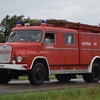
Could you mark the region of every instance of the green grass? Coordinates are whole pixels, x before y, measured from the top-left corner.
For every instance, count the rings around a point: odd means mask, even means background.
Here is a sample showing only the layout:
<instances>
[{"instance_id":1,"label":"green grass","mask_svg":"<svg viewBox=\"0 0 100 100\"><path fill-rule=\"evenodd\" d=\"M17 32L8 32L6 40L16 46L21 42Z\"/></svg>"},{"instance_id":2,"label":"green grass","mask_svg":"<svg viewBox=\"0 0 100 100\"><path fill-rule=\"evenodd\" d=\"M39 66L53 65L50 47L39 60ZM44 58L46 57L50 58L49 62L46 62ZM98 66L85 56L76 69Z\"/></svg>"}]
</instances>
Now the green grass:
<instances>
[{"instance_id":1,"label":"green grass","mask_svg":"<svg viewBox=\"0 0 100 100\"><path fill-rule=\"evenodd\" d=\"M19 80L28 80L28 76L19 76ZM56 79L55 76L56 75L50 75L49 78L52 79ZM79 78L82 78L82 75L78 75L75 77Z\"/></svg>"},{"instance_id":2,"label":"green grass","mask_svg":"<svg viewBox=\"0 0 100 100\"><path fill-rule=\"evenodd\" d=\"M55 76L56 75L50 75L49 78L52 79L56 79Z\"/></svg>"},{"instance_id":3,"label":"green grass","mask_svg":"<svg viewBox=\"0 0 100 100\"><path fill-rule=\"evenodd\" d=\"M28 80L28 76L19 76L19 80Z\"/></svg>"},{"instance_id":4,"label":"green grass","mask_svg":"<svg viewBox=\"0 0 100 100\"><path fill-rule=\"evenodd\" d=\"M56 90L44 91L36 92L20 93L11 94L0 96L0 100L100 100L100 87L96 87L92 88L74 88L70 89Z\"/></svg>"},{"instance_id":5,"label":"green grass","mask_svg":"<svg viewBox=\"0 0 100 100\"><path fill-rule=\"evenodd\" d=\"M19 80L28 80L28 76L19 76ZM50 75L49 78L51 79L55 79L55 75Z\"/></svg>"}]
</instances>

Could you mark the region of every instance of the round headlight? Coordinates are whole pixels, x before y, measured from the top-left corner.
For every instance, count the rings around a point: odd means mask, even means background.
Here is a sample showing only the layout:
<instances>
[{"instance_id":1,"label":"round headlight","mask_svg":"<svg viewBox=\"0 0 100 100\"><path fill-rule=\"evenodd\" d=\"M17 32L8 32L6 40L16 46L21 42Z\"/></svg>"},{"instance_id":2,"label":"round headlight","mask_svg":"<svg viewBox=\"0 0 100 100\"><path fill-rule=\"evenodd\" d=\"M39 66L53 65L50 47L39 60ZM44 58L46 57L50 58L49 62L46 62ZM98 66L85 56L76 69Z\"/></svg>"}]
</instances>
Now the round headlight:
<instances>
[{"instance_id":1,"label":"round headlight","mask_svg":"<svg viewBox=\"0 0 100 100\"><path fill-rule=\"evenodd\" d=\"M22 57L20 56L17 57L17 61L19 64L22 60Z\"/></svg>"}]
</instances>

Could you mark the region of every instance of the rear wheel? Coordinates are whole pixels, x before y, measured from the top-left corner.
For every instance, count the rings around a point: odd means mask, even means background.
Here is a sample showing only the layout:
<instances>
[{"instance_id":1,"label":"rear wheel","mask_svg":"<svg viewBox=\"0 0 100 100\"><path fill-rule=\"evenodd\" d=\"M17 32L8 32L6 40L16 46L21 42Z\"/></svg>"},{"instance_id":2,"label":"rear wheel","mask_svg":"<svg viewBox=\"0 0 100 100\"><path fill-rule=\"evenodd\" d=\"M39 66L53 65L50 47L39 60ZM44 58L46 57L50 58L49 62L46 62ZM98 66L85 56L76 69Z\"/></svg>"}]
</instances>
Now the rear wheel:
<instances>
[{"instance_id":1,"label":"rear wheel","mask_svg":"<svg viewBox=\"0 0 100 100\"><path fill-rule=\"evenodd\" d=\"M43 64L41 63L36 63L33 67L31 71L30 71L28 76L29 80L32 85L39 85L44 83L45 77L45 69Z\"/></svg>"},{"instance_id":2,"label":"rear wheel","mask_svg":"<svg viewBox=\"0 0 100 100\"><path fill-rule=\"evenodd\" d=\"M100 79L100 67L98 63L94 63L93 65L92 72L93 73L83 74L83 78L85 82L89 83L93 83L94 82L95 83L99 81Z\"/></svg>"},{"instance_id":3,"label":"rear wheel","mask_svg":"<svg viewBox=\"0 0 100 100\"><path fill-rule=\"evenodd\" d=\"M7 84L11 79L11 75L8 70L1 69L0 72L0 83L3 84Z\"/></svg>"},{"instance_id":4,"label":"rear wheel","mask_svg":"<svg viewBox=\"0 0 100 100\"><path fill-rule=\"evenodd\" d=\"M63 82L69 82L71 79L71 75L63 74L56 74L55 76L58 81Z\"/></svg>"}]
</instances>

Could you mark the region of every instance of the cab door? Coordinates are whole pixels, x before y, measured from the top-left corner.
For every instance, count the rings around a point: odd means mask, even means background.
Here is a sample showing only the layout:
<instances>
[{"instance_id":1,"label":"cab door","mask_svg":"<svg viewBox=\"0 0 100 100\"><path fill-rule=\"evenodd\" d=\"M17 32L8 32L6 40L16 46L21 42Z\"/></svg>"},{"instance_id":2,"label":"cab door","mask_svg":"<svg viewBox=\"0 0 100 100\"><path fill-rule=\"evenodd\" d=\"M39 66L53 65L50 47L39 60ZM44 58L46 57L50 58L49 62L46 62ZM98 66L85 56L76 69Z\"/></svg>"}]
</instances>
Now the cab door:
<instances>
[{"instance_id":1,"label":"cab door","mask_svg":"<svg viewBox=\"0 0 100 100\"><path fill-rule=\"evenodd\" d=\"M63 34L61 37L61 33L57 32L59 33L55 32L46 32L45 34L44 41L44 45L45 43L44 49L46 53L45 55L48 60L51 67L51 70L55 69L53 70L59 70L60 69L60 65L64 64L64 55L62 50L61 49L61 45L62 41L61 41L63 38Z\"/></svg>"}]
</instances>

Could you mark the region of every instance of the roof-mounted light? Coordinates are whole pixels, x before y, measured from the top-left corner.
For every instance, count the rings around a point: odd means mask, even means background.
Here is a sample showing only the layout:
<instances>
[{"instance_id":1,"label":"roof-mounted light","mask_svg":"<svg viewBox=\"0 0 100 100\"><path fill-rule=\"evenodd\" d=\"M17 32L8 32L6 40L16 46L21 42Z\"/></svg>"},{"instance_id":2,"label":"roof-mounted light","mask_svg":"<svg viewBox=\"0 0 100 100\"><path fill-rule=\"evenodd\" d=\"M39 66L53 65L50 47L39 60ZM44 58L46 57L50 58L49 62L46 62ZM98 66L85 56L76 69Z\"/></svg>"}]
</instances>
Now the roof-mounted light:
<instances>
[{"instance_id":1,"label":"roof-mounted light","mask_svg":"<svg viewBox=\"0 0 100 100\"><path fill-rule=\"evenodd\" d=\"M21 21L17 21L16 26L17 27L21 27L22 26L22 22Z\"/></svg>"},{"instance_id":2,"label":"roof-mounted light","mask_svg":"<svg viewBox=\"0 0 100 100\"><path fill-rule=\"evenodd\" d=\"M41 26L45 27L46 25L46 21L44 20L41 21Z\"/></svg>"},{"instance_id":3,"label":"roof-mounted light","mask_svg":"<svg viewBox=\"0 0 100 100\"><path fill-rule=\"evenodd\" d=\"M24 26L30 26L30 23L25 23Z\"/></svg>"}]
</instances>

